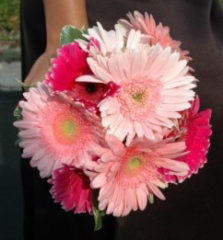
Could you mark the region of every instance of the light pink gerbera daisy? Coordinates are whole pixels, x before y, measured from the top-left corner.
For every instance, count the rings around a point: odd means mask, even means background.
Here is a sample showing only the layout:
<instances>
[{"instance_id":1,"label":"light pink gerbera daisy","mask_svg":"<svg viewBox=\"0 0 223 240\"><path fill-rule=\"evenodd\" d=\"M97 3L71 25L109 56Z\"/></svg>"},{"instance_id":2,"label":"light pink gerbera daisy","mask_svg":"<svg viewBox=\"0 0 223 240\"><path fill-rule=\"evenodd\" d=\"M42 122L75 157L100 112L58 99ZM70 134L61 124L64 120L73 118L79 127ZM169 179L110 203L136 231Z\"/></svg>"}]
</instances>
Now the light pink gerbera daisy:
<instances>
[{"instance_id":1,"label":"light pink gerbera daisy","mask_svg":"<svg viewBox=\"0 0 223 240\"><path fill-rule=\"evenodd\" d=\"M174 51L178 51L180 54L182 59L186 59L188 60L191 58L187 56L189 52L188 51L184 51L180 49L181 42L180 41L176 41L172 39L169 32L170 32L169 27L163 26L161 22L157 25L152 15L147 14L146 12L144 15L137 11L136 10L133 14L128 12L127 16L130 20L120 19L119 24L127 30L133 29L138 30L139 30L143 33L149 36L149 45L153 45L158 43L164 48L168 46Z\"/></svg>"},{"instance_id":2,"label":"light pink gerbera daisy","mask_svg":"<svg viewBox=\"0 0 223 240\"><path fill-rule=\"evenodd\" d=\"M59 96L51 96L47 87L44 83L40 83L36 88L31 88L29 92L23 94L27 101L21 101L19 105L22 109L22 113L23 119L14 123L14 125L20 129L19 136L21 139L20 146L24 148L22 157L31 158L30 165L39 169L41 177L48 177L56 169L64 164L80 167L84 165L86 161L91 160L91 156L88 151L97 144L102 130L98 123L99 119L93 115L90 116L86 110L79 105L81 104L73 102L73 105L67 102Z\"/></svg>"},{"instance_id":3,"label":"light pink gerbera daisy","mask_svg":"<svg viewBox=\"0 0 223 240\"><path fill-rule=\"evenodd\" d=\"M117 136L122 142L127 136L127 144L129 144L135 135L142 137L144 136L149 139L154 139L154 132L161 132L162 125L171 129L174 124L172 119L181 117L179 112L184 110L190 108L190 103L194 98L195 79L192 75L187 75L188 71L187 60L179 60L179 53L172 53L169 47L164 49L158 44L152 47L139 43L135 45L133 43L132 47L127 48L123 51L112 54L109 58L98 56L94 58L88 58L88 62L94 74L80 77L76 80L82 82L92 82L108 84L109 82L113 82L121 87L114 96L103 99L99 104L99 109L101 113L103 126L106 128L108 133ZM139 34L133 30L129 34L133 40L134 32L137 36ZM131 44L127 42L127 46Z\"/></svg>"},{"instance_id":4,"label":"light pink gerbera daisy","mask_svg":"<svg viewBox=\"0 0 223 240\"><path fill-rule=\"evenodd\" d=\"M123 48L125 44L125 42L124 35L118 30L114 30L106 31L100 23L98 21L97 26L88 29L88 33L84 36L90 41L88 42L83 42L80 44L85 51L89 51L91 56L92 55L101 54L101 55L106 56L110 55L110 54Z\"/></svg>"},{"instance_id":5,"label":"light pink gerbera daisy","mask_svg":"<svg viewBox=\"0 0 223 240\"><path fill-rule=\"evenodd\" d=\"M198 95L192 105L191 109L188 110L183 113L183 117L179 121L177 129L173 132L172 132L167 136L173 136L177 137L178 141L185 141L187 151L190 153L178 159L178 161L184 162L188 164L189 168L187 175L179 177L180 176L171 176L167 173L166 180L170 182L176 182L176 180L182 181L189 177L193 174L196 174L199 170L199 169L203 167L207 160L206 156L210 145L210 137L212 132L210 122L211 114L211 110L207 109L203 111L198 113L200 106L199 96ZM162 170L165 177L166 170Z\"/></svg>"},{"instance_id":6,"label":"light pink gerbera daisy","mask_svg":"<svg viewBox=\"0 0 223 240\"><path fill-rule=\"evenodd\" d=\"M84 174L82 170L67 166L63 166L63 167L58 169L53 172L52 177L49 181L53 185L50 191L56 203L61 203L63 209L67 211L74 210L74 213L87 213L85 212L92 213L92 195L93 191L90 187L90 182L88 177Z\"/></svg>"},{"instance_id":7,"label":"light pink gerbera daisy","mask_svg":"<svg viewBox=\"0 0 223 240\"><path fill-rule=\"evenodd\" d=\"M172 143L158 142L156 143L145 140L136 140L127 148L118 139L111 135L107 135L106 140L109 148L95 148L95 153L99 155L99 160L93 164L91 163L89 175L91 179L91 186L94 188L99 189L99 194L98 198L100 211L106 210L106 214L112 214L117 217L128 215L131 210L137 211L137 209L144 210L146 207L148 199L152 200L154 195L161 199L166 199L159 189L160 188L164 188L168 186L164 181L162 174L159 173L158 168L163 167L169 169L172 174L181 175L185 175L188 170L187 164L172 159L182 155L185 148L184 142Z\"/></svg>"}]
</instances>

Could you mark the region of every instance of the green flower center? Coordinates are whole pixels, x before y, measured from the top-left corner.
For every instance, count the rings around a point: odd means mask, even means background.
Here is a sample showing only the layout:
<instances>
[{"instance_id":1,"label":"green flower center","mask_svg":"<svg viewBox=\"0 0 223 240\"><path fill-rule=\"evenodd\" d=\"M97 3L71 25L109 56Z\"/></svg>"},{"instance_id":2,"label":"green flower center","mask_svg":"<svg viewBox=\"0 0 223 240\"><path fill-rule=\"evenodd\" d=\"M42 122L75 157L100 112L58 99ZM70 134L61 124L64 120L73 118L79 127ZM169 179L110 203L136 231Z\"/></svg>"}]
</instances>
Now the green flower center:
<instances>
[{"instance_id":1,"label":"green flower center","mask_svg":"<svg viewBox=\"0 0 223 240\"><path fill-rule=\"evenodd\" d=\"M134 94L133 93L132 98L137 102L141 102L143 98L143 93L142 92L138 92Z\"/></svg>"},{"instance_id":2,"label":"green flower center","mask_svg":"<svg viewBox=\"0 0 223 240\"><path fill-rule=\"evenodd\" d=\"M75 127L74 122L70 120L65 120L62 125L62 130L65 136L68 137L72 137L75 133L76 128Z\"/></svg>"},{"instance_id":3,"label":"green flower center","mask_svg":"<svg viewBox=\"0 0 223 240\"><path fill-rule=\"evenodd\" d=\"M141 159L138 157L134 157L131 159L130 160L128 164L129 171L130 169L131 171L136 169L141 166Z\"/></svg>"},{"instance_id":4,"label":"green flower center","mask_svg":"<svg viewBox=\"0 0 223 240\"><path fill-rule=\"evenodd\" d=\"M144 161L143 157L136 155L138 156L133 156L128 159L127 160L125 164L125 172L126 174L131 176L132 174L132 176L136 174L141 170L144 165L145 161Z\"/></svg>"}]
</instances>

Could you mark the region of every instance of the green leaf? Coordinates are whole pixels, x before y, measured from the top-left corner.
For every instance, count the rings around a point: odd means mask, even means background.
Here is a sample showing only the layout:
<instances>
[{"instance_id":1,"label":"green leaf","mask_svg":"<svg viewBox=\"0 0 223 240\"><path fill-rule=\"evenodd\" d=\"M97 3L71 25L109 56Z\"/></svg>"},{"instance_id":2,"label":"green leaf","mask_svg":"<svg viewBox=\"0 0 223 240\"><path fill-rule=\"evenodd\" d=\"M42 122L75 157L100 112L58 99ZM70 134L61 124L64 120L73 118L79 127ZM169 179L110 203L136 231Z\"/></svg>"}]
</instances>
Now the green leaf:
<instances>
[{"instance_id":1,"label":"green leaf","mask_svg":"<svg viewBox=\"0 0 223 240\"><path fill-rule=\"evenodd\" d=\"M18 106L14 109L13 114L14 117L17 121L22 119L22 108Z\"/></svg>"},{"instance_id":2,"label":"green leaf","mask_svg":"<svg viewBox=\"0 0 223 240\"><path fill-rule=\"evenodd\" d=\"M149 198L149 201L152 205L154 202L154 198L153 194L150 194L148 198Z\"/></svg>"},{"instance_id":3,"label":"green leaf","mask_svg":"<svg viewBox=\"0 0 223 240\"><path fill-rule=\"evenodd\" d=\"M97 199L98 195L98 191L94 191L93 196L93 210L94 220L95 224L94 231L97 231L101 229L103 225L103 216L105 216L105 212L100 211L98 208L98 201Z\"/></svg>"},{"instance_id":4,"label":"green leaf","mask_svg":"<svg viewBox=\"0 0 223 240\"><path fill-rule=\"evenodd\" d=\"M22 140L19 138L15 141L15 145L18 146L19 146L19 144Z\"/></svg>"},{"instance_id":5,"label":"green leaf","mask_svg":"<svg viewBox=\"0 0 223 240\"><path fill-rule=\"evenodd\" d=\"M16 82L23 87L24 90L27 91L30 89L28 88L35 87L37 86L33 85L28 85L24 83L20 80L19 79L15 79Z\"/></svg>"},{"instance_id":6,"label":"green leaf","mask_svg":"<svg viewBox=\"0 0 223 240\"><path fill-rule=\"evenodd\" d=\"M86 33L87 33L87 29L83 26L81 30L79 30L79 29L75 27L70 25L67 25L63 27L60 35L60 43L61 45L73 42L77 39L79 39L86 40L86 38L82 35Z\"/></svg>"},{"instance_id":7,"label":"green leaf","mask_svg":"<svg viewBox=\"0 0 223 240\"><path fill-rule=\"evenodd\" d=\"M13 115L16 121L23 119L22 118L22 108L18 106L14 109L13 114ZM21 141L21 139L19 138L15 141L15 145L19 145L19 144Z\"/></svg>"},{"instance_id":8,"label":"green leaf","mask_svg":"<svg viewBox=\"0 0 223 240\"><path fill-rule=\"evenodd\" d=\"M87 34L88 32L88 30L84 25L81 29L82 34Z\"/></svg>"}]
</instances>

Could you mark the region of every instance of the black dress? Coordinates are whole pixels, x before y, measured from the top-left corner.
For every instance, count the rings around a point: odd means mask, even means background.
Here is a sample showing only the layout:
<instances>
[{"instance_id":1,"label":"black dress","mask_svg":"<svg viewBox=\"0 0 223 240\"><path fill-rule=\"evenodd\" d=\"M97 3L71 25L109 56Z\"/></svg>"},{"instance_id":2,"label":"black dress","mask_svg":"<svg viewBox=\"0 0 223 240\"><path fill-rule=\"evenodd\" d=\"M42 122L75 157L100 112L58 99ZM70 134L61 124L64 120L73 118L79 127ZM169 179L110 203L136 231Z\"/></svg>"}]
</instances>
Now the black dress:
<instances>
[{"instance_id":1,"label":"black dress","mask_svg":"<svg viewBox=\"0 0 223 240\"><path fill-rule=\"evenodd\" d=\"M106 219L105 227L102 232L95 234L91 231L93 222L86 216L79 216L63 212L59 205L53 204L48 192L48 186L44 180L40 180L37 171L29 167L27 160L22 160L22 167L24 191L25 221L25 239L56 239L62 238L85 239L89 235L92 239L145 240L213 240L223 237L222 231L223 195L222 191L223 153L223 37L223 11L218 0L114 0L107 1L103 0L88 0L87 5L89 20L92 25L98 20L107 28L111 28L117 19L124 16L128 11L138 10L142 12L147 11L153 14L156 20L170 26L172 37L183 42L182 48L189 50L193 60L191 64L196 71L195 76L200 80L197 89L201 99L202 109L209 107L214 111L212 119L213 131L209 156L209 161L199 173L179 186L171 186L165 192L167 201L163 202L156 200L154 206L148 206L146 211L133 213L127 217L118 220L118 224L111 218ZM36 58L45 50L45 30L43 8L40 0L33 0L30 7L30 0L22 0L23 77L25 77Z\"/></svg>"}]
</instances>

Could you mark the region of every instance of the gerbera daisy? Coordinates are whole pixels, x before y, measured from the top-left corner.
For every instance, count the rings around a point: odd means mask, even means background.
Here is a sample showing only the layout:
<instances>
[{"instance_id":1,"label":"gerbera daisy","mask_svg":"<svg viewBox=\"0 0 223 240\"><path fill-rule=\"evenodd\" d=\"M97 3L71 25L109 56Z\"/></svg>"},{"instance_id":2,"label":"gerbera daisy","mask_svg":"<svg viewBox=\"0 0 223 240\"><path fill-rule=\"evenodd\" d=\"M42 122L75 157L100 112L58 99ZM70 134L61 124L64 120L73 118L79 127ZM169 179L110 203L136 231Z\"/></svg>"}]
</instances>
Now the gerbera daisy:
<instances>
[{"instance_id":1,"label":"gerbera daisy","mask_svg":"<svg viewBox=\"0 0 223 240\"><path fill-rule=\"evenodd\" d=\"M152 45L158 43L164 48L168 46L171 47L172 51L178 51L180 54L182 59L186 59L188 60L191 58L187 56L189 52L188 51L184 51L180 49L181 42L180 41L176 41L172 39L169 32L170 32L169 27L165 26L163 26L161 22L157 25L152 15L150 15L146 12L144 15L137 11L136 10L133 14L128 12L127 16L130 20L120 19L119 24L127 30L127 31L131 29L139 30L143 33L149 36L149 44Z\"/></svg>"},{"instance_id":2,"label":"gerbera daisy","mask_svg":"<svg viewBox=\"0 0 223 240\"><path fill-rule=\"evenodd\" d=\"M159 188L164 188L168 186L164 181L162 176L159 172L159 167L165 167L172 173L179 175L185 175L188 170L187 164L172 159L182 155L185 148L184 142L173 143L157 142L150 142L146 140L134 140L130 146L126 148L121 141L109 134L106 139L109 148L95 148L95 153L99 155L99 160L93 164L91 163L90 171L94 173L89 175L91 179L91 186L94 188L99 189L99 194L98 198L100 211L106 210L106 214L112 214L118 217L127 215L132 210L136 211L137 209L144 210L147 204L148 198L152 199L153 195L154 195L161 199L165 199Z\"/></svg>"},{"instance_id":3,"label":"gerbera daisy","mask_svg":"<svg viewBox=\"0 0 223 240\"><path fill-rule=\"evenodd\" d=\"M91 214L92 212L92 202L91 204L93 190L90 187L90 182L88 177L84 174L82 170L72 167L67 166L63 166L53 172L52 177L49 181L53 186L50 191L56 203L61 203L63 209L67 211L74 210L74 213L83 213L87 212Z\"/></svg>"},{"instance_id":4,"label":"gerbera daisy","mask_svg":"<svg viewBox=\"0 0 223 240\"><path fill-rule=\"evenodd\" d=\"M183 113L183 117L178 122L178 127L172 132L167 136L174 136L180 141L185 141L186 147L188 154L178 159L178 161L184 162L188 164L189 168L188 174L183 177L173 176L166 175L166 180L170 182L174 182L177 180L182 181L189 177L193 174L196 174L199 170L199 169L203 167L207 160L206 156L210 145L211 125L210 126L211 110L207 109L203 111L198 113L200 106L199 96L198 95L192 105L191 109L188 110ZM163 170L164 175L168 171Z\"/></svg>"},{"instance_id":5,"label":"gerbera daisy","mask_svg":"<svg viewBox=\"0 0 223 240\"><path fill-rule=\"evenodd\" d=\"M51 88L55 91L59 91L72 90L75 86L75 79L79 76L84 74L88 74L92 73L87 63L86 58L88 57L88 53L82 50L82 49L77 42L75 42L64 45L58 50L56 58L52 59L51 64L52 62L52 67L47 73L45 82L50 85Z\"/></svg>"},{"instance_id":6,"label":"gerbera daisy","mask_svg":"<svg viewBox=\"0 0 223 240\"><path fill-rule=\"evenodd\" d=\"M75 82L76 78L84 74L90 74L91 72L86 60L88 53L82 50L82 49L77 42L73 42L65 45L60 49L58 51L58 56L52 60L52 67L47 74L45 83L49 85L53 91L59 92L64 91L71 97L76 101L82 102L87 109L91 111L98 111L97 105L103 98L105 94L108 90L107 86L103 84L87 83L79 83Z\"/></svg>"},{"instance_id":7,"label":"gerbera daisy","mask_svg":"<svg viewBox=\"0 0 223 240\"><path fill-rule=\"evenodd\" d=\"M124 37L124 36L121 31L117 30L114 30L106 31L100 23L98 21L97 26L88 29L88 33L84 36L90 41L88 42L83 42L83 40L80 44L85 51L89 51L91 55L100 54L104 56L107 56L114 52L123 48L125 44Z\"/></svg>"},{"instance_id":8,"label":"gerbera daisy","mask_svg":"<svg viewBox=\"0 0 223 240\"><path fill-rule=\"evenodd\" d=\"M66 94L75 101L77 101L81 102L86 109L92 112L98 113L98 108L97 106L100 101L106 96L106 94L109 90L109 86L104 84L86 83L75 83L75 86L73 90Z\"/></svg>"},{"instance_id":9,"label":"gerbera daisy","mask_svg":"<svg viewBox=\"0 0 223 240\"><path fill-rule=\"evenodd\" d=\"M88 62L94 74L80 77L76 80L82 82L93 82L106 84L112 82L120 86L119 90L114 96L103 99L99 104L99 109L101 113L103 126L108 129L108 133L117 136L122 142L127 136L127 144L130 143L134 136L142 137L144 136L149 139L154 139L154 132L160 132L162 125L170 128L174 125L172 119L181 117L180 112L190 107L189 101L194 99L194 91L192 90L195 86L195 78L191 75L187 75L188 71L187 60L179 60L179 53L172 53L169 47L164 49L158 44L152 47L148 45L140 44L131 47L131 43L127 42L130 47L124 50L113 54L108 58L103 57L98 55L96 58L88 58ZM137 34L133 29L129 35L133 38L134 33Z\"/></svg>"},{"instance_id":10,"label":"gerbera daisy","mask_svg":"<svg viewBox=\"0 0 223 240\"><path fill-rule=\"evenodd\" d=\"M97 124L99 120L96 116L88 114L85 109L81 107L79 103L73 103L73 105L67 102L59 96L51 96L47 87L44 83L39 83L37 88L31 88L29 92L23 94L27 101L21 101L19 105L22 109L22 113L23 119L14 123L14 125L20 129L19 136L22 139L19 146L23 147L23 158L31 158L31 166L36 167L39 169L41 177L48 177L52 172L63 164L66 164L78 167L83 166L91 157L88 151L90 149L98 143L100 135L102 131L99 125Z\"/></svg>"}]
</instances>

